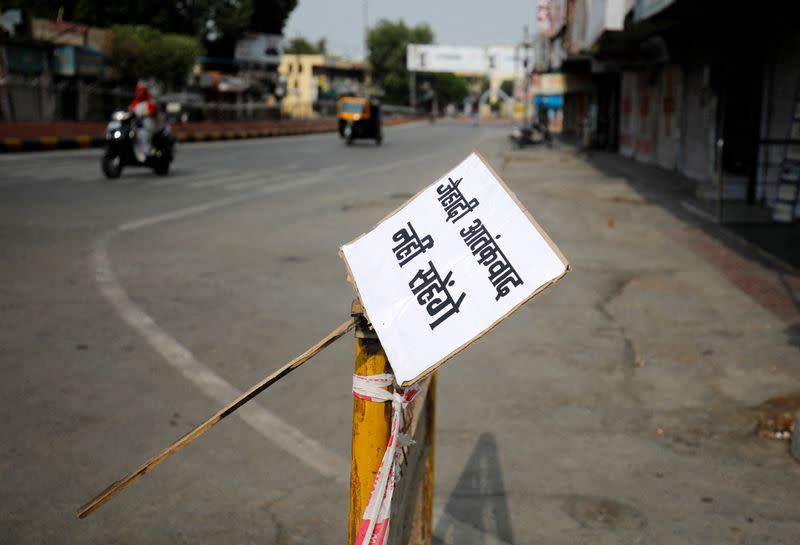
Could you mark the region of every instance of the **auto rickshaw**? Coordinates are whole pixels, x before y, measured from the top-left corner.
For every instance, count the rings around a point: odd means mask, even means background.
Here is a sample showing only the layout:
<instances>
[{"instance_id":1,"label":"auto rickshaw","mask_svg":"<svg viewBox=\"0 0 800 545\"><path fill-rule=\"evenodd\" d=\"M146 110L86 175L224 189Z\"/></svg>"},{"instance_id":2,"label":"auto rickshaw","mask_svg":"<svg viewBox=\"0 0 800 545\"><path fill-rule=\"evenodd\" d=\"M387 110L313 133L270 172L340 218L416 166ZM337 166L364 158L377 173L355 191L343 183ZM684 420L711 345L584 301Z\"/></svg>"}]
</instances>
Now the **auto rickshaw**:
<instances>
[{"instance_id":1,"label":"auto rickshaw","mask_svg":"<svg viewBox=\"0 0 800 545\"><path fill-rule=\"evenodd\" d=\"M338 130L340 137L345 139L348 146L355 139L375 139L376 144L380 145L383 140L380 104L378 100L352 96L340 97L337 103L338 121Z\"/></svg>"}]
</instances>

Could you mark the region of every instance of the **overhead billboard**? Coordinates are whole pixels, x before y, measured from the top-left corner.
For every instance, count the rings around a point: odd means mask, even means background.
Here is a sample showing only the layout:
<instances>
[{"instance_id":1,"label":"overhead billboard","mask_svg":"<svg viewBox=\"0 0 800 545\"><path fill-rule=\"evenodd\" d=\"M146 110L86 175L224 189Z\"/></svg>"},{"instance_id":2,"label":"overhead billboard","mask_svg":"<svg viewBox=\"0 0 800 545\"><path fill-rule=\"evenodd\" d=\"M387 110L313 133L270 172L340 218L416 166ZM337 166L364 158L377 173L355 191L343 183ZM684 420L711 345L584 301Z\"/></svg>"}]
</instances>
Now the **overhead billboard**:
<instances>
[{"instance_id":1,"label":"overhead billboard","mask_svg":"<svg viewBox=\"0 0 800 545\"><path fill-rule=\"evenodd\" d=\"M419 44L408 44L407 49L407 70L417 72L433 72L472 73L481 74L486 72L488 68L488 63L485 49L481 47L461 46L450 46Z\"/></svg>"},{"instance_id":2,"label":"overhead billboard","mask_svg":"<svg viewBox=\"0 0 800 545\"><path fill-rule=\"evenodd\" d=\"M485 47L463 46L451 46L420 44L408 44L407 49L407 70L415 72L428 72L482 74L491 74L495 73L512 75L522 70L522 60L525 56L526 52L514 46L502 45Z\"/></svg>"},{"instance_id":3,"label":"overhead billboard","mask_svg":"<svg viewBox=\"0 0 800 545\"><path fill-rule=\"evenodd\" d=\"M234 58L239 61L265 65L279 65L283 52L283 36L271 34L253 33L249 33L243 38L237 41L234 53Z\"/></svg>"},{"instance_id":4,"label":"overhead billboard","mask_svg":"<svg viewBox=\"0 0 800 545\"><path fill-rule=\"evenodd\" d=\"M487 68L489 73L505 74L514 75L522 70L522 63L526 53L524 49L512 46L490 46L486 48L487 62ZM532 52L527 53L532 60Z\"/></svg>"}]
</instances>

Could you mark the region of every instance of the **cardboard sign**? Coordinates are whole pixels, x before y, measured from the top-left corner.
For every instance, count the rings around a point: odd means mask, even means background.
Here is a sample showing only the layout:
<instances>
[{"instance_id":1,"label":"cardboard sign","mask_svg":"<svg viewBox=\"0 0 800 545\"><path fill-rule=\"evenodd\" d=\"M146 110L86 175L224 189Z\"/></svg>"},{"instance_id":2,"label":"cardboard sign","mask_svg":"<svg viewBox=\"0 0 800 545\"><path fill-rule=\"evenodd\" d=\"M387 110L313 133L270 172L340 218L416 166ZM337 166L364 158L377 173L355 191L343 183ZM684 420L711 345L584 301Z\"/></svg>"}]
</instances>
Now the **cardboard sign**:
<instances>
[{"instance_id":1,"label":"cardboard sign","mask_svg":"<svg viewBox=\"0 0 800 545\"><path fill-rule=\"evenodd\" d=\"M384 219L371 231L341 248L351 281L384 348L398 383L405 386L421 379L486 332L535 295L565 275L570 267L565 257L484 160L475 152L456 167Z\"/></svg>"}]
</instances>

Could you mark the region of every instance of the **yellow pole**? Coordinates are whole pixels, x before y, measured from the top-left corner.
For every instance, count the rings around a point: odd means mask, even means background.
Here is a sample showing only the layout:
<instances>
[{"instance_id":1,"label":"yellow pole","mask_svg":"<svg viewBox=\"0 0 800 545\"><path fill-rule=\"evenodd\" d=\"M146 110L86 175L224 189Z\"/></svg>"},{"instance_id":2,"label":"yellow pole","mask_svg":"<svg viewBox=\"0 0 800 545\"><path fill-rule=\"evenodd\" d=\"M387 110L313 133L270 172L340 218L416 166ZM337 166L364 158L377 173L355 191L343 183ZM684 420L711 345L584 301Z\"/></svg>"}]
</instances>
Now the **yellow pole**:
<instances>
[{"instance_id":1,"label":"yellow pole","mask_svg":"<svg viewBox=\"0 0 800 545\"><path fill-rule=\"evenodd\" d=\"M373 483L389 440L391 419L391 403L380 403L363 400L354 396L353 401L352 442L348 536L348 545L354 544L360 522L368 502ZM354 300L351 313L356 320L356 332L355 375L374 375L390 372L386 355L374 331L369 328L359 300Z\"/></svg>"}]
</instances>

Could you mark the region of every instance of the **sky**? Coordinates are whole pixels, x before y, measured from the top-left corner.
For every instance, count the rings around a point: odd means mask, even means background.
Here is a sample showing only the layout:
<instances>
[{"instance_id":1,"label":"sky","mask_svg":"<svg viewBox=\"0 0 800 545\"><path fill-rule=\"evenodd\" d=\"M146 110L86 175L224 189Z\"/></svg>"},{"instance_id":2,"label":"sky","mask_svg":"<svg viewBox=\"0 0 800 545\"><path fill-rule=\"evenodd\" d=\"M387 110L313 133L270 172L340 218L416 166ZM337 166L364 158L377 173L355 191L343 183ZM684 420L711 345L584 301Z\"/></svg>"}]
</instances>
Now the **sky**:
<instances>
[{"instance_id":1,"label":"sky","mask_svg":"<svg viewBox=\"0 0 800 545\"><path fill-rule=\"evenodd\" d=\"M369 26L384 18L394 21L401 19L410 25L427 22L434 31L435 43L443 45L468 45L479 46L517 43L523 39L523 25L529 25L532 34L534 31L536 0L496 0L492 1L460 0L366 0ZM313 41L326 37L329 52L353 58L364 58L364 0L300 0L290 16L284 30L286 38L301 36Z\"/></svg>"}]
</instances>

